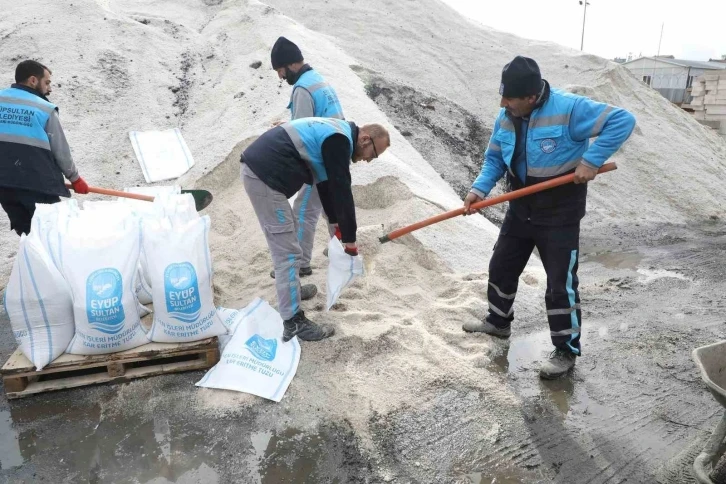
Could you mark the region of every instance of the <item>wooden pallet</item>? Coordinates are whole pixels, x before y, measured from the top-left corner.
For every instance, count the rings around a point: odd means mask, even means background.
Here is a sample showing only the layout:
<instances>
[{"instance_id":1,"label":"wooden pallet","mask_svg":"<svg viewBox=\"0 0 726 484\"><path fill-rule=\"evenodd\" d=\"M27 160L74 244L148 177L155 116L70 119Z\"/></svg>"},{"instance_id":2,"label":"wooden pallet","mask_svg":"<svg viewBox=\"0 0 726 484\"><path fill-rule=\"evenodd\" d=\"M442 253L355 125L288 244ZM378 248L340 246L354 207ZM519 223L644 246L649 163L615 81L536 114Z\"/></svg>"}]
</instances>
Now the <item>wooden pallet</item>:
<instances>
[{"instance_id":1,"label":"wooden pallet","mask_svg":"<svg viewBox=\"0 0 726 484\"><path fill-rule=\"evenodd\" d=\"M150 343L131 350L110 354L87 356L64 354L40 371L35 371L34 365L17 349L0 370L7 398L14 399L45 392L103 383L118 383L137 378L168 373L211 368L219 361L219 353L217 337L189 343Z\"/></svg>"}]
</instances>

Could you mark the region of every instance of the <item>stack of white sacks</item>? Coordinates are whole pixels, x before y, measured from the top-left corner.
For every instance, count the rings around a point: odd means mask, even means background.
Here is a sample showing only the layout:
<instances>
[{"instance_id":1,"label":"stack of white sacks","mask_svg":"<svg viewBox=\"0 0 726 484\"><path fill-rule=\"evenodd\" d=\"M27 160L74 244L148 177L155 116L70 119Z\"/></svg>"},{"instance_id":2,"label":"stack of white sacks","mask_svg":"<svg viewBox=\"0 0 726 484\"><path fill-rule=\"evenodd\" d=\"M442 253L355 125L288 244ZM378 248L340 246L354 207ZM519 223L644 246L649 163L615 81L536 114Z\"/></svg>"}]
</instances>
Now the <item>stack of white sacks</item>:
<instances>
[{"instance_id":1,"label":"stack of white sacks","mask_svg":"<svg viewBox=\"0 0 726 484\"><path fill-rule=\"evenodd\" d=\"M80 355L95 355L129 350L150 342L165 343L191 342L217 336L223 351L220 362L205 375L197 386L247 392L279 402L294 377L300 358L300 346L297 338L283 344L283 322L278 312L259 297L239 311L214 306L212 282L212 262L208 243L210 218L198 215L191 194L181 195L178 187L155 187L135 192L156 196L154 203L126 199L84 202L82 211L74 199L51 205L37 205L30 235L21 237L19 249L4 297L5 308L19 346L24 355L40 370L64 353ZM339 241L333 237L329 243L328 309L334 304L343 289L363 274L363 259L346 255ZM152 311L153 321L149 329L140 320Z\"/></svg>"},{"instance_id":2,"label":"stack of white sacks","mask_svg":"<svg viewBox=\"0 0 726 484\"><path fill-rule=\"evenodd\" d=\"M84 202L82 211L74 199L51 205L37 205L30 235L21 237L19 249L5 293L4 304L21 351L40 370L63 353L91 355L124 351L152 342L188 342L225 334L227 330L214 306L212 284L212 265L208 243L209 217L197 215L192 195L181 195L177 186L158 193L155 202L123 201ZM145 328L140 320L151 311L144 306L152 303L154 314L152 328Z\"/></svg>"}]
</instances>

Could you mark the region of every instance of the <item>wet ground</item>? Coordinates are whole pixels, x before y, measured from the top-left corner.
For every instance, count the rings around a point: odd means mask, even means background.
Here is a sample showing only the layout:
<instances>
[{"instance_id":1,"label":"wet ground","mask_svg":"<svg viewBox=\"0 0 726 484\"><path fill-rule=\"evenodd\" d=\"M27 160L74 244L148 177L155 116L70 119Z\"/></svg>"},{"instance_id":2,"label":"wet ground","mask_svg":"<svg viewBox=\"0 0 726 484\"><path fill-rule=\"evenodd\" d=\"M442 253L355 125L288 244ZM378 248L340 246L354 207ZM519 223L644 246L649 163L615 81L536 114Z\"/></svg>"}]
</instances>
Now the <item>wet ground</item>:
<instances>
[{"instance_id":1,"label":"wet ground","mask_svg":"<svg viewBox=\"0 0 726 484\"><path fill-rule=\"evenodd\" d=\"M274 404L256 398L232 413L204 415L192 408L200 372L153 377L142 385L110 385L57 392L9 402L0 396L0 482L137 482L142 483L239 482L262 483L305 482L507 483L556 482L570 483L689 482L689 460L719 420L722 410L702 384L690 354L694 348L726 338L725 316L726 232L718 220L687 227L620 227L584 228L580 275L584 317L583 353L573 374L551 383L537 379L539 363L551 349L543 321L518 320L511 341L499 341L484 368L511 390L516 400L510 406L492 405L485 394L443 380L420 396L421 405L370 416L369 429L373 444L366 445L346 421L312 420L307 428L285 428L286 403ZM15 347L5 321L0 332L0 355L4 361ZM482 426L479 416L496 415L499 423L494 429Z\"/></svg>"}]
</instances>

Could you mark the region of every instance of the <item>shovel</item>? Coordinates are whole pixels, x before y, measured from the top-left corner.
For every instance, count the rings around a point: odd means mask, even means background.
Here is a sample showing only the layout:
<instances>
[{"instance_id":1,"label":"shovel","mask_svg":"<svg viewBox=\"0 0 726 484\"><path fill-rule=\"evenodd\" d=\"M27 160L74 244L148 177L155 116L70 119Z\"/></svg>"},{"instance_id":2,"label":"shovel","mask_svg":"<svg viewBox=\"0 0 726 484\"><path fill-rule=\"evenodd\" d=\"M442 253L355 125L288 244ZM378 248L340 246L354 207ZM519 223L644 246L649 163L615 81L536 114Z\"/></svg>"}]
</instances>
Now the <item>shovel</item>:
<instances>
[{"instance_id":1,"label":"shovel","mask_svg":"<svg viewBox=\"0 0 726 484\"><path fill-rule=\"evenodd\" d=\"M471 204L471 208L476 210L526 196L541 191L574 182L574 173L562 176L547 181L539 183L517 190ZM381 244L385 243L417 230L428 226L460 215L464 215L464 208L462 207L418 222L414 224L401 228L379 238ZM611 162L604 165L598 170L598 174L605 173L617 169L616 164Z\"/></svg>"},{"instance_id":2,"label":"shovel","mask_svg":"<svg viewBox=\"0 0 726 484\"><path fill-rule=\"evenodd\" d=\"M104 188L88 186L89 192L99 194L126 198L139 200L153 202L155 197L151 196L132 193ZM191 194L194 199L196 210L199 212L208 206L213 201L213 196L209 191L205 190L196 189L194 190L181 190L181 194ZM72 185L66 182L66 187L72 190Z\"/></svg>"}]
</instances>

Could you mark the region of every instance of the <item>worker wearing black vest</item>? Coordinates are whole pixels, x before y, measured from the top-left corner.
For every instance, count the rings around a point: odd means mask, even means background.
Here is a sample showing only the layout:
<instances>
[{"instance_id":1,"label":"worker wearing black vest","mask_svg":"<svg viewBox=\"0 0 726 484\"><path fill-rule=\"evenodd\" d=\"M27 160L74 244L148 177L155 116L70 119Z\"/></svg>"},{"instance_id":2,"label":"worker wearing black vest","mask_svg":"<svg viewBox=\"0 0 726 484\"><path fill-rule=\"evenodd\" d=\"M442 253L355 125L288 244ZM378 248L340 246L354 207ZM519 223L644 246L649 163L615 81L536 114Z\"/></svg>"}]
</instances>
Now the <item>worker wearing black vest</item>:
<instances>
[{"instance_id":1,"label":"worker wearing black vest","mask_svg":"<svg viewBox=\"0 0 726 484\"><path fill-rule=\"evenodd\" d=\"M37 61L25 60L16 67L15 82L9 89L0 90L0 203L10 219L11 228L19 235L29 233L36 203L58 203L61 196L69 198L70 194L64 183L64 177L68 179L77 193L88 193L88 186L78 173L58 117L58 108L46 99L51 91L51 71Z\"/></svg>"}]
</instances>

